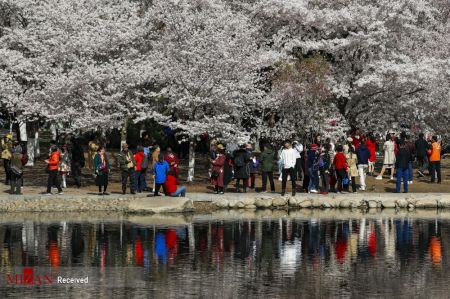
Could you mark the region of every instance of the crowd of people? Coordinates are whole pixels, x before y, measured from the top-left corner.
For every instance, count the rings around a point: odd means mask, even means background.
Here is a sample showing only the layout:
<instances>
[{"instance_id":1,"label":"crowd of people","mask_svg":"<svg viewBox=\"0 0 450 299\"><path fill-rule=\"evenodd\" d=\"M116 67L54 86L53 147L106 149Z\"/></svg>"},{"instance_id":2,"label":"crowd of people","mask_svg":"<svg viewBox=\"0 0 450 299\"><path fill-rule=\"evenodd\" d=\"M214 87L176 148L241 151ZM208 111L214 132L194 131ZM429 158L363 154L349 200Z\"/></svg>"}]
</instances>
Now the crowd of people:
<instances>
[{"instance_id":1,"label":"crowd of people","mask_svg":"<svg viewBox=\"0 0 450 299\"><path fill-rule=\"evenodd\" d=\"M430 182L441 184L441 140L437 135L426 138L421 132L415 141L405 132L397 134L393 131L388 132L384 139L375 133L361 134L359 130L355 131L335 142L329 139L323 140L320 135L316 135L311 143L304 145L298 141L286 140L278 151L272 144L267 143L262 147L260 156L255 154L251 144L241 144L237 150L213 140L211 144L210 160L211 162L210 175L215 194L223 194L230 183L235 180L235 192L244 192L255 188L255 175L260 172L262 180L261 192L267 192L267 183L269 182L271 192L275 192L274 176L277 164L277 169L281 183L281 195L285 196L287 181L291 180L293 196L299 191L326 195L330 192L348 193L367 190L366 177L371 176L378 180L382 180L385 173L389 172L390 180L396 179L396 192L400 192L403 181L403 192L408 193L408 185L412 185L414 180L413 165L416 160L418 165L418 177L424 177L427 170L430 177ZM382 168L377 176L375 173L377 152L383 156ZM301 186L297 186L297 182L301 182ZM356 183L359 179L359 189Z\"/></svg>"},{"instance_id":2,"label":"crowd of people","mask_svg":"<svg viewBox=\"0 0 450 299\"><path fill-rule=\"evenodd\" d=\"M148 134L144 132L134 153L130 150L127 143L122 144L120 152L117 156L117 167L120 171L122 187L122 193L125 195L128 187L131 194L146 192L153 192L154 196L159 196L161 188L166 196L185 196L186 186L178 186L179 160L169 147L163 154L158 145L150 141ZM111 170L111 165L104 146L100 140L93 139L88 142L87 160L79 139L72 138L68 140L63 140L58 143L54 141L50 142L48 157L45 161L46 165L45 170L48 175L46 195L52 195L52 189L57 189L57 194L62 195L64 190L68 185L66 177L71 176L79 189L82 185L82 170L85 166L91 171L95 179L95 183L98 188L99 195L110 195L107 191ZM4 163L5 177L5 184L11 185L11 194L21 194L21 188L23 184L23 170L28 161L28 156L25 149L21 146L19 141L13 141L12 134L5 134L1 141L2 152L1 157ZM152 173L153 185L150 189L147 184L147 173Z\"/></svg>"},{"instance_id":3,"label":"crowd of people","mask_svg":"<svg viewBox=\"0 0 450 299\"><path fill-rule=\"evenodd\" d=\"M318 134L307 144L297 141L286 140L280 148L268 143L263 144L260 152L256 153L250 143L238 145L229 144L225 146L213 138L210 148L210 161L209 178L216 194L223 194L234 180L234 192L246 192L250 189L256 189L256 177L260 174L262 182L259 192L267 192L268 184L271 192L275 192L275 174L281 182L281 194L286 195L287 182L291 181L291 191L293 196L298 192L319 193L325 195L331 192L349 193L367 190L366 177L371 176L378 180L383 180L386 173L391 180L396 179L396 192L400 192L403 182L403 192L408 192L408 185L414 184L414 165L417 165L417 175L422 178L428 173L431 183L441 183L441 141L439 136L425 137L423 133L418 134L416 141L404 132L397 134L392 130L383 138L374 133L362 134L357 130L335 142L328 138L324 140ZM163 153L158 145L150 140L148 135L145 131L134 151L130 151L128 143L122 144L120 153L116 156L117 166L121 176L122 193L126 194L128 188L130 194L145 192L151 192L158 197L162 188L164 194L170 196L185 196L186 186L179 186L179 160L169 146ZM68 185L67 178L72 177L76 186L81 187L82 170L85 166L92 172L100 195L108 195L107 191L111 170L110 160L101 141L92 138L88 144L88 151L86 156L80 141L73 137L69 141L51 142L45 169L48 174L46 194L51 195L54 187L60 195ZM13 141L12 134L6 134L1 140L1 156L3 160L5 173L5 184L10 185L12 194L20 194L23 183L23 170L28 161L26 150L18 141ZM382 156L382 166L379 173L375 174L377 155ZM148 185L148 174L152 175L152 186Z\"/></svg>"}]
</instances>

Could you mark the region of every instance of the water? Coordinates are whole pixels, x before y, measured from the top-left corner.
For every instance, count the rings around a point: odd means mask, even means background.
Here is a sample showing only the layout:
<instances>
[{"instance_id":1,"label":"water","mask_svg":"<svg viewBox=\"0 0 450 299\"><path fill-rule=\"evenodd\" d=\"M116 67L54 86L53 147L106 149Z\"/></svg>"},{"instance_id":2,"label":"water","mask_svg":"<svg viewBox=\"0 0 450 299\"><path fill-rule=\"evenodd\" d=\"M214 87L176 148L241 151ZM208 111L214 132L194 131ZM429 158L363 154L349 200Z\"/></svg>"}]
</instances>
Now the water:
<instances>
[{"instance_id":1,"label":"water","mask_svg":"<svg viewBox=\"0 0 450 299\"><path fill-rule=\"evenodd\" d=\"M450 219L419 218L371 215L371 217L330 219L315 218L305 219L294 219L287 217L265 220L198 221L171 226L138 224L128 221L39 221L25 220L0 223L0 296L23 298L153 298L193 297L198 298L295 298L384 298L388 297L407 298L448 298L450 287L449 257L450 235ZM24 267L33 272L35 285L14 284L14 274L24 274ZM88 277L88 284L58 284L56 278L61 275L65 277ZM37 279L42 279L46 274L53 282L39 285Z\"/></svg>"}]
</instances>

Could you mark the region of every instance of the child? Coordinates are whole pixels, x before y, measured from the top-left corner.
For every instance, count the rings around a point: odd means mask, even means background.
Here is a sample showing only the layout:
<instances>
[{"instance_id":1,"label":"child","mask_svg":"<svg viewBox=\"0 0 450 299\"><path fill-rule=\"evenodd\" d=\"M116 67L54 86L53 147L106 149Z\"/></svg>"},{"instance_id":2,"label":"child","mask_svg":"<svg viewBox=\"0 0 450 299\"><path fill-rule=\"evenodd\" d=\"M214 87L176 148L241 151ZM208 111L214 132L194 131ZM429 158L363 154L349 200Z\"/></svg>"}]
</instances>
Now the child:
<instances>
[{"instance_id":1,"label":"child","mask_svg":"<svg viewBox=\"0 0 450 299\"><path fill-rule=\"evenodd\" d=\"M170 167L168 163L164 159L164 155L160 153L159 153L158 157L158 161L155 163L153 173L155 185L154 196L159 196L159 191L162 186L165 194L166 192L164 184L166 182L167 176L170 170Z\"/></svg>"}]
</instances>

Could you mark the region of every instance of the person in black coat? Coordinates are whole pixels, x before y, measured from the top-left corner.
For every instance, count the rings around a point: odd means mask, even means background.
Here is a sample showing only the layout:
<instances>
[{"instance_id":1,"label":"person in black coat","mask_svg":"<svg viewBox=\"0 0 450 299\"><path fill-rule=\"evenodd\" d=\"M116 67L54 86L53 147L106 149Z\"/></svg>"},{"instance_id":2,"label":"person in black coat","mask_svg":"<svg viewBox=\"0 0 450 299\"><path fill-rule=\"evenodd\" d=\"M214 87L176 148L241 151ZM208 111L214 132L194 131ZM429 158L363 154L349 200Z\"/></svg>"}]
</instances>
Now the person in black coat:
<instances>
[{"instance_id":1,"label":"person in black coat","mask_svg":"<svg viewBox=\"0 0 450 299\"><path fill-rule=\"evenodd\" d=\"M303 150L300 154L301 158L301 165L302 171L304 175L303 177L302 188L305 191L303 192L308 192L309 181L310 179L307 164L307 159L306 155L307 151L305 146L305 150Z\"/></svg>"},{"instance_id":2,"label":"person in black coat","mask_svg":"<svg viewBox=\"0 0 450 299\"><path fill-rule=\"evenodd\" d=\"M403 178L404 193L408 193L408 186L409 164L412 159L411 155L412 156L410 151L405 141L401 139L398 152L396 158L397 181L396 182L396 193L400 193L401 182Z\"/></svg>"},{"instance_id":3,"label":"person in black coat","mask_svg":"<svg viewBox=\"0 0 450 299\"><path fill-rule=\"evenodd\" d=\"M243 145L233 153L234 176L236 180L236 191L240 193L240 181L243 180L243 192L247 192L248 180L250 176L250 171L249 167L250 157L249 152L245 149L245 145Z\"/></svg>"},{"instance_id":4,"label":"person in black coat","mask_svg":"<svg viewBox=\"0 0 450 299\"><path fill-rule=\"evenodd\" d=\"M371 155L371 154L365 143L363 142L357 150L356 149L357 159L358 172L360 179L360 189L361 191L365 191L366 187L366 172L368 168L369 163L369 159Z\"/></svg>"}]
</instances>

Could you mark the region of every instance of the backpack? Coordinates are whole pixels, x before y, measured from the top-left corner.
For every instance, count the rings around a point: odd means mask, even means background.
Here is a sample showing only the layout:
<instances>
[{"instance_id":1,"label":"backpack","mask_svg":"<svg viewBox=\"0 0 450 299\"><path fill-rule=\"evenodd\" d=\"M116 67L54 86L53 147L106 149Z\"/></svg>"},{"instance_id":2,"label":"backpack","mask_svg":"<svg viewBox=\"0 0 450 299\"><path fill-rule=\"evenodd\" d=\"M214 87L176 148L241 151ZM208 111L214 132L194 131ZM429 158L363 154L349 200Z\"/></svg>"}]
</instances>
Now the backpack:
<instances>
[{"instance_id":1,"label":"backpack","mask_svg":"<svg viewBox=\"0 0 450 299\"><path fill-rule=\"evenodd\" d=\"M236 156L234 160L234 165L237 167L244 167L246 164L244 158L242 154L239 154L238 156L237 154L237 158Z\"/></svg>"},{"instance_id":2,"label":"backpack","mask_svg":"<svg viewBox=\"0 0 450 299\"><path fill-rule=\"evenodd\" d=\"M325 162L324 155L320 155L320 156L317 163L320 170L324 170L326 165L325 166Z\"/></svg>"},{"instance_id":3,"label":"backpack","mask_svg":"<svg viewBox=\"0 0 450 299\"><path fill-rule=\"evenodd\" d=\"M143 158L141 164L141 169L147 169L149 166L149 160L147 155L145 154L144 153Z\"/></svg>"},{"instance_id":4,"label":"backpack","mask_svg":"<svg viewBox=\"0 0 450 299\"><path fill-rule=\"evenodd\" d=\"M325 162L322 155L321 155L317 157L316 157L313 164L313 169L315 170L319 170L324 168L325 164Z\"/></svg>"}]
</instances>

